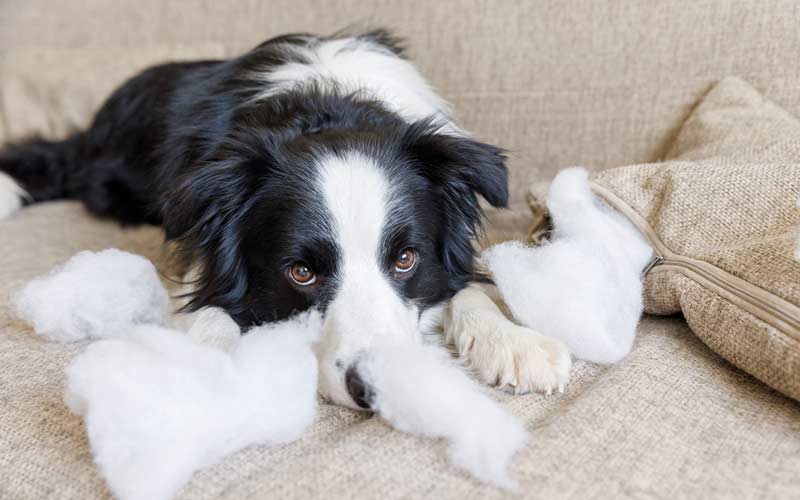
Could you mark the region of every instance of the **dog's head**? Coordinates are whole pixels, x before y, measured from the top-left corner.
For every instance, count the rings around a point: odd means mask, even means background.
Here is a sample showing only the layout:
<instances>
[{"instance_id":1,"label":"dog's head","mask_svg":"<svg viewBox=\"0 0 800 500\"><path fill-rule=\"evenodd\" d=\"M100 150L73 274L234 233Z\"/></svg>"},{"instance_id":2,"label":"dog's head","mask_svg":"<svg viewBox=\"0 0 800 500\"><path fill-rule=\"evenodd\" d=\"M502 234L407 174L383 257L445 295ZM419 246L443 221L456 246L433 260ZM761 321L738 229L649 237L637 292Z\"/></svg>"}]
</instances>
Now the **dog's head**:
<instances>
[{"instance_id":1,"label":"dog's head","mask_svg":"<svg viewBox=\"0 0 800 500\"><path fill-rule=\"evenodd\" d=\"M462 136L442 133L432 121L407 124L373 103L345 102L316 102L312 111L304 98L278 109L259 109L239 118L240 125L195 171L181 179L163 213L168 237L177 240L189 263L199 264L199 274L189 309L213 305L224 308L243 326L284 319L314 306L324 313L323 336L317 347L320 364L320 392L334 402L349 406L366 406L365 389L353 367L376 339L390 336L400 340L416 338L441 305L473 277L473 239L480 222L479 194L495 207L507 204L507 172L500 149Z\"/></svg>"}]
</instances>

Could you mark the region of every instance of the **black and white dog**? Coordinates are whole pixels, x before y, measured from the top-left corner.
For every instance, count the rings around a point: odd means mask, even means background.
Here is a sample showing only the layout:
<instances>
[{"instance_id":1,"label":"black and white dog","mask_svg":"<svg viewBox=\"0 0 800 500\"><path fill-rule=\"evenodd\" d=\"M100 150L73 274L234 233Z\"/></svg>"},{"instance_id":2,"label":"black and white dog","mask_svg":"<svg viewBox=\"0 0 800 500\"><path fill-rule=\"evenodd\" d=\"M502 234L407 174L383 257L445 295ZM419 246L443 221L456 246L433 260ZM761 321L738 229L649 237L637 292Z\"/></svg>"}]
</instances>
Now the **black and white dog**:
<instances>
[{"instance_id":1,"label":"black and white dog","mask_svg":"<svg viewBox=\"0 0 800 500\"><path fill-rule=\"evenodd\" d=\"M382 30L356 36L287 35L268 40L242 56L230 60L167 64L150 68L122 85L103 105L89 128L59 142L34 139L7 146L0 160L0 217L26 204L68 197L82 200L91 212L127 223L160 223L185 263L195 270L188 310L213 306L223 308L243 327L286 318L313 306L325 315L320 362L320 391L337 404L365 406L364 389L353 363L374 336L385 335L411 336L436 327L449 300L475 278L473 240L481 216L478 195L497 207L507 205L507 171L501 149L472 139L452 122L446 105L406 58L396 40ZM565 383L565 350L510 334L483 349L473 349L478 334L472 332L469 351L496 382L513 382L502 373L516 371L515 387L549 390ZM528 362L537 365L520 371L529 350L553 351Z\"/></svg>"}]
</instances>

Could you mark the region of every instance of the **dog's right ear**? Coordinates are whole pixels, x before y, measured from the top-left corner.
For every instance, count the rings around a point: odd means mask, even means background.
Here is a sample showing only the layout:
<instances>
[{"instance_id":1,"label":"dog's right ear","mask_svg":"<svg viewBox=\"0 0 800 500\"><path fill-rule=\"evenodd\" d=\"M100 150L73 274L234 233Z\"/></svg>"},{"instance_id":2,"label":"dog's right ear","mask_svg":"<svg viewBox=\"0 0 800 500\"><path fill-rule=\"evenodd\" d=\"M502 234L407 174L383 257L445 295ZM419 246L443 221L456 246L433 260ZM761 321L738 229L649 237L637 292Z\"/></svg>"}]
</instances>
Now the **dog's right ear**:
<instances>
[{"instance_id":1,"label":"dog's right ear","mask_svg":"<svg viewBox=\"0 0 800 500\"><path fill-rule=\"evenodd\" d=\"M248 283L246 268L240 246L242 221L254 203L261 178L274 160L268 149L261 144L243 143L237 139L222 144L214 153L200 159L200 164L189 173L178 179L176 187L165 197L166 203L163 212L163 225L167 240L177 244L177 258L184 267L196 269L196 281L191 283L193 290L187 295L190 300L184 309L190 311L209 306L223 307L235 315L247 291Z\"/></svg>"}]
</instances>

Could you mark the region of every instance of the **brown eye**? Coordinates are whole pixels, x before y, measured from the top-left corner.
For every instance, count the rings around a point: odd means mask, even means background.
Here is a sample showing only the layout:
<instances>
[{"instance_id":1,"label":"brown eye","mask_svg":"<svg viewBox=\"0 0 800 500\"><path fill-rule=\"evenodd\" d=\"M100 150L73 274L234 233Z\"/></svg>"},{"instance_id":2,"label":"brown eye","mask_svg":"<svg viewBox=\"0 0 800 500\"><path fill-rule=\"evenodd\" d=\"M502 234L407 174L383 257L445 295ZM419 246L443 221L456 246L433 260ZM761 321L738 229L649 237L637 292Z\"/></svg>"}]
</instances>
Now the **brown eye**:
<instances>
[{"instance_id":1,"label":"brown eye","mask_svg":"<svg viewBox=\"0 0 800 500\"><path fill-rule=\"evenodd\" d=\"M294 262L289 269L288 273L291 279L297 284L303 286L307 286L313 284L316 280L316 276L312 269L308 265L303 262Z\"/></svg>"},{"instance_id":2,"label":"brown eye","mask_svg":"<svg viewBox=\"0 0 800 500\"><path fill-rule=\"evenodd\" d=\"M395 262L395 272L402 273L406 273L413 269L416 264L417 259L417 255L415 251L411 248L406 248L399 253L397 258Z\"/></svg>"}]
</instances>

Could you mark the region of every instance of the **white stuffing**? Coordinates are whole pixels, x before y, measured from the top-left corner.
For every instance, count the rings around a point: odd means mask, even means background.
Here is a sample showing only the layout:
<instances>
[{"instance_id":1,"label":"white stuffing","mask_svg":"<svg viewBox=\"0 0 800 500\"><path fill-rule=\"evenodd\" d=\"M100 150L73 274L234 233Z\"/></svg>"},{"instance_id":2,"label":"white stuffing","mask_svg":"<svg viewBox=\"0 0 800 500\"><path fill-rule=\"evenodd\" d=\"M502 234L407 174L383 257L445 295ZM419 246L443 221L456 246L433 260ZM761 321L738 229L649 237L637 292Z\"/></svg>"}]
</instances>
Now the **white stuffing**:
<instances>
[{"instance_id":1,"label":"white stuffing","mask_svg":"<svg viewBox=\"0 0 800 500\"><path fill-rule=\"evenodd\" d=\"M482 255L504 300L516 320L528 327L564 342L576 357L599 363L613 363L623 358L631 349L637 325L642 312L642 272L652 257L653 251L635 227L623 216L604 205L591 192L587 170L580 168L562 170L550 187L547 205L553 221L554 231L550 242L538 247L529 247L517 242L507 242L488 249Z\"/></svg>"},{"instance_id":2,"label":"white stuffing","mask_svg":"<svg viewBox=\"0 0 800 500\"><path fill-rule=\"evenodd\" d=\"M466 470L482 481L509 489L517 487L515 481L509 476L508 467L512 457L527 442L527 434L522 424L514 417L506 412L493 400L439 347L418 344L377 346L358 364L361 375L373 391L371 405L373 410L398 430L427 437L444 438L449 442L449 457L455 465Z\"/></svg>"},{"instance_id":3,"label":"white stuffing","mask_svg":"<svg viewBox=\"0 0 800 500\"><path fill-rule=\"evenodd\" d=\"M165 290L152 263L146 258L114 249L109 249L97 253L86 251L78 253L62 266L56 268L47 275L34 279L14 295L13 302L17 315L31 325L36 333L54 341L68 342L91 338L99 338L116 334L135 324L162 324L166 316L169 300Z\"/></svg>"},{"instance_id":4,"label":"white stuffing","mask_svg":"<svg viewBox=\"0 0 800 500\"><path fill-rule=\"evenodd\" d=\"M286 321L256 328L241 337L238 325L222 310L211 308L167 321L172 328L164 327L169 299L152 265L146 259L115 249L97 253L82 252L48 275L28 283L16 296L17 313L47 339L58 341L100 338L75 358L66 370L65 402L72 412L83 417L94 460L114 495L122 500L170 499L196 471L247 445L285 443L299 438L316 416L318 368L312 346L320 337L322 319L314 309ZM499 406L438 347L414 343L407 345L376 345L359 367L374 392L374 410L398 430L449 440L451 461L486 482L511 489L516 485L507 472L510 460L528 439L523 425Z\"/></svg>"},{"instance_id":5,"label":"white stuffing","mask_svg":"<svg viewBox=\"0 0 800 500\"><path fill-rule=\"evenodd\" d=\"M230 453L252 444L283 443L298 439L316 416L317 363L310 346L319 331L320 317L314 312L304 314L292 320L255 329L243 336L231 354L201 344L179 332L156 326L135 326L121 338L101 340L91 345L68 366L65 402L73 412L84 417L90 444L96 464L114 494L122 500L154 500L171 498L197 469L210 465Z\"/></svg>"}]
</instances>

